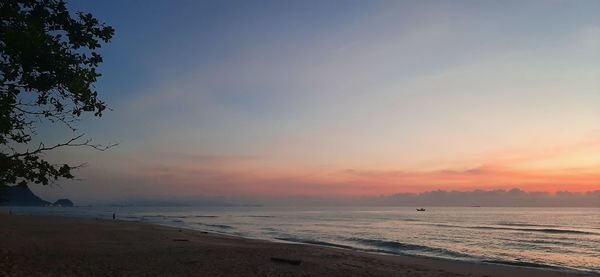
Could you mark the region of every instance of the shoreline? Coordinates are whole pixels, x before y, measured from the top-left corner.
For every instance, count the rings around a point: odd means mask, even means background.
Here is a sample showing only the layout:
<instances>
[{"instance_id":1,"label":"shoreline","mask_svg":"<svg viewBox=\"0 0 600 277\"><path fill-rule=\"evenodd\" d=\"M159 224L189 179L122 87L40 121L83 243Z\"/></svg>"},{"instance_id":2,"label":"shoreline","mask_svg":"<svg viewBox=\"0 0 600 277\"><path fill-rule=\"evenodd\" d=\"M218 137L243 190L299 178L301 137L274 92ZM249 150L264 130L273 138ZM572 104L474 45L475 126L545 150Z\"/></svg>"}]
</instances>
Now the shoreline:
<instances>
[{"instance_id":1,"label":"shoreline","mask_svg":"<svg viewBox=\"0 0 600 277\"><path fill-rule=\"evenodd\" d=\"M0 275L15 276L40 275L99 275L156 276L163 275L230 276L234 275L267 276L385 276L393 275L412 276L600 276L591 272L479 262L473 262L422 256L373 252L357 249L297 242L263 240L225 234L181 228L152 223L135 221L120 221L75 217L19 215L9 215L1 214L0 235L9 239L0 246Z\"/></svg>"},{"instance_id":2,"label":"shoreline","mask_svg":"<svg viewBox=\"0 0 600 277\"><path fill-rule=\"evenodd\" d=\"M480 265L488 265L506 267L525 268L553 272L572 274L576 276L596 276L600 277L600 273L556 266L548 265L539 263L521 262L515 262L500 260L464 260L416 254L400 253L396 252L372 249L363 249L345 245L319 241L308 241L280 238L262 238L239 235L205 229L196 229L185 226L178 226L175 224L170 224L166 223L124 219L120 221L162 226L166 227L206 233L227 237L234 239L247 239L275 243L304 245L342 250L375 255L406 257L407 258L427 259L435 261L452 262ZM96 218L99 220L111 220L104 218ZM87 218L85 217L75 217L78 218Z\"/></svg>"},{"instance_id":3,"label":"shoreline","mask_svg":"<svg viewBox=\"0 0 600 277\"><path fill-rule=\"evenodd\" d=\"M372 255L378 255L396 257L423 259L446 262L454 262L478 265L488 265L532 269L545 271L566 273L578 276L595 276L595 272L591 272L542 264L513 262L497 260L490 260L472 261L414 254L400 253L388 251L362 249L349 246L330 243L319 241L304 241L278 238L272 239L248 237L240 235L230 234L223 232L217 232L210 230L195 229L183 227L178 227L173 225L129 220L121 220L123 221L162 226L168 228L185 229L185 230L212 234L218 236L222 236L234 239L245 239L275 243L295 245L303 245L341 250L367 254ZM97 219L100 220L108 220L106 219Z\"/></svg>"},{"instance_id":4,"label":"shoreline","mask_svg":"<svg viewBox=\"0 0 600 277\"><path fill-rule=\"evenodd\" d=\"M370 255L396 257L408 259L412 258L435 261L453 263L463 263L467 265L472 265L476 266L481 265L530 269L552 273L552 272L564 274L568 276L596 276L600 277L600 273L579 270L548 265L522 262L524 263L496 260L490 260L474 261L462 260L416 254L411 254L361 249L343 245L338 245L330 243L317 241L313 242L308 242L278 239L264 239L248 237L243 236L204 230L189 229L182 227L187 230L194 231L204 232L220 236L230 237L234 239L246 239L262 241L274 243L278 243L296 245L303 245L348 251ZM151 223L145 223L152 225L158 225L166 227L179 228L174 226ZM499 276L497 275L489 275L492 276Z\"/></svg>"}]
</instances>

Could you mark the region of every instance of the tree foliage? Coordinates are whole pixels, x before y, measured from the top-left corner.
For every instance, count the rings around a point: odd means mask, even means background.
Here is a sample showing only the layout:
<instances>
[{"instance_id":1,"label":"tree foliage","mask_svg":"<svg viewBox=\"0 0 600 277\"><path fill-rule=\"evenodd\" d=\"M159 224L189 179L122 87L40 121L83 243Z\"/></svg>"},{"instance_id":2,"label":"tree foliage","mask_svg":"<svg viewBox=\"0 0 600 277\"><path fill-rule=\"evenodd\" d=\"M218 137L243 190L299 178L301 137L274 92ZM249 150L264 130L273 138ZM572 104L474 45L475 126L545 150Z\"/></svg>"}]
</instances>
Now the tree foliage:
<instances>
[{"instance_id":1,"label":"tree foliage","mask_svg":"<svg viewBox=\"0 0 600 277\"><path fill-rule=\"evenodd\" d=\"M100 22L89 13L78 12L72 16L63 0L1 0L0 5L0 185L34 183L46 185L60 178L73 178L72 171L76 166L65 164L52 164L44 159L44 152L65 146L88 146L103 150L102 146L91 144L91 140L85 139L83 134L76 134L77 130L76 124L82 115L88 113L100 117L107 108L106 104L100 99L93 86L100 74L96 69L103 60L97 51L103 43L108 43L114 35L114 29ZM33 144L36 134L36 124L62 124L74 132L73 137L65 142L48 146L42 142Z\"/></svg>"}]
</instances>

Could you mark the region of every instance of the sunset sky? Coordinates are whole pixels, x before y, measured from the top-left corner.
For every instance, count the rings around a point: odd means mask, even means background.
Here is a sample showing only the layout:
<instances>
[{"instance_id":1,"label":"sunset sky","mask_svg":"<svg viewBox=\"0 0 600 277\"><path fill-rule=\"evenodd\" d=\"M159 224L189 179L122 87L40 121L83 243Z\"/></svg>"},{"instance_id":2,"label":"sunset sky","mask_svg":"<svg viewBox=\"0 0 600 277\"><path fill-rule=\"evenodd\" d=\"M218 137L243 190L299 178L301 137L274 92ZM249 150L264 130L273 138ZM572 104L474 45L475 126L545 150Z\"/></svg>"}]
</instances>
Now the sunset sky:
<instances>
[{"instance_id":1,"label":"sunset sky","mask_svg":"<svg viewBox=\"0 0 600 277\"><path fill-rule=\"evenodd\" d=\"M50 160L89 164L78 172L78 181L60 182L61 188L33 188L43 195L64 195L82 199L108 199L117 197L208 196L275 196L292 195L341 196L375 195L436 190L510 189L516 187L529 191L585 191L600 190L600 1L378 1L81 1L70 2L70 9L90 12L117 30L113 42L102 49L105 62L100 70L103 74L96 87L113 110L100 119L84 119L80 128L97 143L119 142L120 146L101 153L87 149L66 149L49 154ZM61 129L40 130L58 141L69 136Z\"/></svg>"}]
</instances>

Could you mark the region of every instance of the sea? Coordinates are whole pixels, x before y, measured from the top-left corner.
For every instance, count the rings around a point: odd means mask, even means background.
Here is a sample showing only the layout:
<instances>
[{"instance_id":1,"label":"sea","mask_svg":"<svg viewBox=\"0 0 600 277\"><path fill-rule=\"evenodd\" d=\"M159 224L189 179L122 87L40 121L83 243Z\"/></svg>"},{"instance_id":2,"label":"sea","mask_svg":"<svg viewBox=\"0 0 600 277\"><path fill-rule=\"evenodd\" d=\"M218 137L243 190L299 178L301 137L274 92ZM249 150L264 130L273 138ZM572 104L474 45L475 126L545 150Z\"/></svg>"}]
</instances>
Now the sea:
<instances>
[{"instance_id":1,"label":"sea","mask_svg":"<svg viewBox=\"0 0 600 277\"><path fill-rule=\"evenodd\" d=\"M24 214L53 215L110 219L115 212L117 220L135 221L244 237L291 243L300 243L342 248L392 255L415 255L433 258L540 268L551 270L564 270L600 274L600 208L584 208L424 207L427 211L418 211L414 207L108 207L29 207L11 208L13 213Z\"/></svg>"}]
</instances>

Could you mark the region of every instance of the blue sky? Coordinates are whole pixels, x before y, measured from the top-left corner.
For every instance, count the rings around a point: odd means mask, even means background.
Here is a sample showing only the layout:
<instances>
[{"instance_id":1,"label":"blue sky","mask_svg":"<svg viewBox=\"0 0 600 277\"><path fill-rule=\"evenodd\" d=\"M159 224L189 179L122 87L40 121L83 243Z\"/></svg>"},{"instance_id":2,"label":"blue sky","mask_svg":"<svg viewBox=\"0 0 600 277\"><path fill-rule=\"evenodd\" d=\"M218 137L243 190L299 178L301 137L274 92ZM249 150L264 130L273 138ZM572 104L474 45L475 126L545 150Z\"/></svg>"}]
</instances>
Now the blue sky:
<instances>
[{"instance_id":1,"label":"blue sky","mask_svg":"<svg viewBox=\"0 0 600 277\"><path fill-rule=\"evenodd\" d=\"M434 189L500 188L517 185L529 190L589 190L599 188L581 174L597 174L599 152L600 84L600 1L71 1L70 9L88 11L117 30L113 42L101 49L105 60L97 89L114 110L99 120L83 120L82 129L97 141L119 141L121 146L101 154L84 150L67 150L52 155L58 159L89 162L89 167L81 171L82 180L75 184L65 183L61 192L99 198L148 193L152 195L191 194L204 195L275 194L373 194ZM445 170L467 170L486 167L487 178L449 182L434 173ZM430 179L406 181L389 177L389 172L433 174ZM348 170L376 171L385 177L366 179L345 176ZM100 192L91 185L82 189L81 184L108 184L109 192ZM521 181L504 176L523 176L536 175L535 181ZM550 181L557 175L562 180L560 184ZM174 189L163 189L166 182Z\"/></svg>"}]
</instances>

